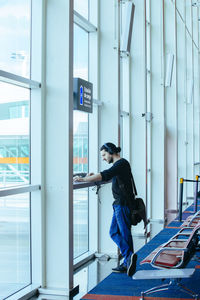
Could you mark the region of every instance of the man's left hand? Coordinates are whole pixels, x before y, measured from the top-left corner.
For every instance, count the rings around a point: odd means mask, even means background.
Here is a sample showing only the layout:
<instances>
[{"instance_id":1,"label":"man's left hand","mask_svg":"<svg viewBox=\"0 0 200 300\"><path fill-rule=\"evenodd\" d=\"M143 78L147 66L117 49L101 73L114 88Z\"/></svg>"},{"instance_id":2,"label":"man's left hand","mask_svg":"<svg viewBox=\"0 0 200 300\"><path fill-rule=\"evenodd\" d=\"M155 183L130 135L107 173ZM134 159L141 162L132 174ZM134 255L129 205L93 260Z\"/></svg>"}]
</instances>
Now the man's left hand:
<instances>
[{"instance_id":1,"label":"man's left hand","mask_svg":"<svg viewBox=\"0 0 200 300\"><path fill-rule=\"evenodd\" d=\"M77 176L76 176L73 178L73 182L83 182L84 181L83 177Z\"/></svg>"}]
</instances>

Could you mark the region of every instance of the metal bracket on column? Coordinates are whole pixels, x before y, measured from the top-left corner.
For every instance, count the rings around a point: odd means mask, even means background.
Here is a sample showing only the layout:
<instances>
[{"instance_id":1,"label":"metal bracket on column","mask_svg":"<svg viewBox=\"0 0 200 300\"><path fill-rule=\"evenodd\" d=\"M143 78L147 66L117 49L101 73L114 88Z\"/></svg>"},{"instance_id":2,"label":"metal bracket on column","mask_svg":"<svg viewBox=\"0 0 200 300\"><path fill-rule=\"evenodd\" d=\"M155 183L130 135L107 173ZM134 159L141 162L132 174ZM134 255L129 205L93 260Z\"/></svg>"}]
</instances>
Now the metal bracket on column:
<instances>
[{"instance_id":1,"label":"metal bracket on column","mask_svg":"<svg viewBox=\"0 0 200 300\"><path fill-rule=\"evenodd\" d=\"M200 4L199 0L195 1L192 3L193 8L194 7L199 7L200 5Z\"/></svg>"},{"instance_id":2,"label":"metal bracket on column","mask_svg":"<svg viewBox=\"0 0 200 300\"><path fill-rule=\"evenodd\" d=\"M129 112L124 111L120 111L120 117L128 117L130 115Z\"/></svg>"},{"instance_id":3,"label":"metal bracket on column","mask_svg":"<svg viewBox=\"0 0 200 300\"><path fill-rule=\"evenodd\" d=\"M145 117L146 122L151 122L153 118L153 114L150 112L146 112L148 113L144 113L143 112L142 117Z\"/></svg>"},{"instance_id":4,"label":"metal bracket on column","mask_svg":"<svg viewBox=\"0 0 200 300\"><path fill-rule=\"evenodd\" d=\"M93 104L96 104L98 106L102 106L103 105L103 101L97 100L98 99L93 99Z\"/></svg>"},{"instance_id":5,"label":"metal bracket on column","mask_svg":"<svg viewBox=\"0 0 200 300\"><path fill-rule=\"evenodd\" d=\"M126 51L120 50L120 58L126 58L130 56L130 52Z\"/></svg>"}]
</instances>

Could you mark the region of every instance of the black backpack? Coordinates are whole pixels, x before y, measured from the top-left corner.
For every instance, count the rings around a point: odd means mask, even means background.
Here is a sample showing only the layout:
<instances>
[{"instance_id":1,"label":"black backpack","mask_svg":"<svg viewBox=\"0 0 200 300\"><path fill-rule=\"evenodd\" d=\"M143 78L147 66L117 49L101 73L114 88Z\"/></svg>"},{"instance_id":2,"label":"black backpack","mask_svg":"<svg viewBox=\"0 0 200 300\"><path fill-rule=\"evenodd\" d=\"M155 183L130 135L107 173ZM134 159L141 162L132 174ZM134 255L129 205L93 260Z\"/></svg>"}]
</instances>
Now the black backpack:
<instances>
[{"instance_id":1,"label":"black backpack","mask_svg":"<svg viewBox=\"0 0 200 300\"><path fill-rule=\"evenodd\" d=\"M142 198L138 198L136 197L134 201L135 202L134 206L136 207L132 209L131 210L131 224L135 226L143 220L144 224L144 228L145 228L148 222L147 220L146 213L146 208L144 202Z\"/></svg>"},{"instance_id":2,"label":"black backpack","mask_svg":"<svg viewBox=\"0 0 200 300\"><path fill-rule=\"evenodd\" d=\"M127 203L130 209L131 213L131 225L135 226L143 220L144 224L144 228L146 228L146 226L148 223L146 212L146 208L144 202L142 198L136 197L135 196L137 196L137 191L132 173L131 172L131 177L133 192L134 195L133 199L128 199L128 203ZM125 197L125 199L127 199L127 195L125 190L124 185L121 180L117 177L120 189L121 189Z\"/></svg>"}]
</instances>

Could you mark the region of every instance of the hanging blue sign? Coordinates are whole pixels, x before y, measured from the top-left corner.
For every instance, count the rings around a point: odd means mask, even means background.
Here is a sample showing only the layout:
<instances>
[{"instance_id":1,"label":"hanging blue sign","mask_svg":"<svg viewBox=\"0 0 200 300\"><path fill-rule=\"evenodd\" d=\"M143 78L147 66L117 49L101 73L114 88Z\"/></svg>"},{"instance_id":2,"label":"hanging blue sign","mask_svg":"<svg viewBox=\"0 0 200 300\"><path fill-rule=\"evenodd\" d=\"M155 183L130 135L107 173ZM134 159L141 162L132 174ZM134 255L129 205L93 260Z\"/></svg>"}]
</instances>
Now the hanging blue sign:
<instances>
[{"instance_id":1,"label":"hanging blue sign","mask_svg":"<svg viewBox=\"0 0 200 300\"><path fill-rule=\"evenodd\" d=\"M93 84L80 78L74 78L73 86L74 96L74 110L85 111L83 112L92 113L93 111Z\"/></svg>"},{"instance_id":2,"label":"hanging blue sign","mask_svg":"<svg viewBox=\"0 0 200 300\"><path fill-rule=\"evenodd\" d=\"M80 105L83 105L83 87L81 84L80 89Z\"/></svg>"}]
</instances>

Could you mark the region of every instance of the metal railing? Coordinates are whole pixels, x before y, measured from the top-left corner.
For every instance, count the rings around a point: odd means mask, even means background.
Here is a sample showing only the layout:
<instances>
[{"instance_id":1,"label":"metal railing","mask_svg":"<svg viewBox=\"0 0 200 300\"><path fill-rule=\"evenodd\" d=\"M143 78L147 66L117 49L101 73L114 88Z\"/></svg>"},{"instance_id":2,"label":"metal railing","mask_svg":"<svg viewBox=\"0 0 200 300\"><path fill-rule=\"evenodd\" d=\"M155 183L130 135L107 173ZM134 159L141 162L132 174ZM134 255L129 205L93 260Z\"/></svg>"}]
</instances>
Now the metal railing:
<instances>
[{"instance_id":1,"label":"metal railing","mask_svg":"<svg viewBox=\"0 0 200 300\"><path fill-rule=\"evenodd\" d=\"M0 188L0 197L4 197L12 195L20 194L30 192L32 192L36 190L40 190L41 188L42 187L38 184L39 185L34 185L28 184L30 185L22 185L14 187L12 187Z\"/></svg>"}]
</instances>

